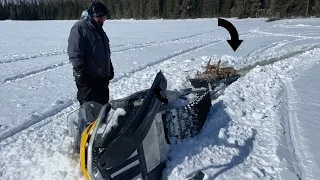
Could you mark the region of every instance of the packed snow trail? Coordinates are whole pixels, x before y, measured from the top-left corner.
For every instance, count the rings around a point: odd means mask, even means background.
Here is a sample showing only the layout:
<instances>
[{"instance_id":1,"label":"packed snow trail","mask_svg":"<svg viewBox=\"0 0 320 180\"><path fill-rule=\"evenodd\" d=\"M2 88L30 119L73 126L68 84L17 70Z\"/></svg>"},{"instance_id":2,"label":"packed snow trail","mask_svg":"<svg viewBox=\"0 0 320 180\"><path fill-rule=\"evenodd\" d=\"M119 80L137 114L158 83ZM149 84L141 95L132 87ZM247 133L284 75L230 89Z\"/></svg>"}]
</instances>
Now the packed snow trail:
<instances>
[{"instance_id":1,"label":"packed snow trail","mask_svg":"<svg viewBox=\"0 0 320 180\"><path fill-rule=\"evenodd\" d=\"M232 179L236 176L245 179L271 179L275 173L277 163L281 160L276 156L277 140L277 124L279 117L273 113L279 105L278 95L281 90L281 76L285 76L286 71L297 70L301 67L287 66L294 60L298 62L302 58L309 58L320 55L320 50L317 49L294 58L285 60L275 65L268 66L264 68L260 67L255 68L244 77L227 88L223 95L214 102L210 116L202 133L194 139L174 146L170 155L172 160L168 162L168 167L165 172L169 179L181 179L200 168L208 175L225 179ZM49 179L68 179L81 176L79 169L74 169L77 165L78 159L73 155L69 146L71 139L66 136L67 131L65 119L69 112L75 109L78 105L73 105L60 113L39 123L1 143L1 158L7 163L10 159L10 164L3 164L2 168L8 170L3 173L3 178L7 179L11 177L24 177L32 179L42 178ZM181 72L192 69L188 64L178 65L174 61L163 63L159 67L135 73L132 77L123 79L112 86L120 88L110 90L112 94L117 91L119 96L125 96L133 92L146 88L158 70L163 70L169 81L170 87L180 88L184 87L185 78L190 71L177 78L173 75L167 74L165 72ZM31 170L22 172L13 167L23 167ZM129 88L132 83L138 85L126 90L125 82ZM53 168L55 163L60 163L58 168ZM149 83L144 85L140 81ZM9 149L13 153L8 153ZM20 146L11 146L15 144ZM179 85L175 87L171 85Z\"/></svg>"},{"instance_id":2,"label":"packed snow trail","mask_svg":"<svg viewBox=\"0 0 320 180\"><path fill-rule=\"evenodd\" d=\"M297 116L298 132L300 137L302 141L301 151L305 154L302 158L303 158L303 162L308 164L311 166L306 166L313 176L309 178L311 179L313 177L320 177L320 158L319 153L320 145L318 137L319 137L320 119L320 115L318 110L320 109L320 92L319 94L320 86L320 81L319 77L320 63L312 67L303 73L297 80L293 82L293 87L296 92L296 96L294 96L296 109L292 109L297 112ZM310 88L304 88L308 86Z\"/></svg>"},{"instance_id":3,"label":"packed snow trail","mask_svg":"<svg viewBox=\"0 0 320 180\"><path fill-rule=\"evenodd\" d=\"M67 136L67 124L66 119L68 114L78 107L78 105L74 104L56 115L52 116L17 134L12 137L5 140L0 143L0 156L1 162L7 162L11 159L10 164L1 164L0 167L6 170L1 178L10 179L10 175L14 180L18 177L24 177L24 179L71 179L82 176L79 169L76 168L78 164L78 157L74 156L71 151L70 142L71 138ZM182 72L187 69L191 69L187 63L177 67L175 61L168 62L162 63L159 67L149 70L140 71L128 78L124 78L114 83L110 88L112 97L119 97L126 96L140 90L148 88L152 82L155 75L160 69L166 72ZM173 78L174 75L169 75L168 83L172 87L180 89L184 86L184 83L180 83L176 84L176 82L185 82L185 77L191 72L185 72L184 76ZM13 168L15 164L22 168L30 169L20 173L15 173L19 169ZM12 148L8 154L1 153L10 149L6 148ZM19 147L13 148L12 144L19 144ZM21 150L23 151L17 156L16 152ZM53 164L42 164L45 162L50 162ZM58 163L61 164L58 167L53 168ZM37 171L30 170L37 167ZM11 173L17 174L14 177ZM28 137L28 140L23 140ZM20 156L24 157L22 160ZM63 163L59 163L61 161L63 161Z\"/></svg>"},{"instance_id":4,"label":"packed snow trail","mask_svg":"<svg viewBox=\"0 0 320 180\"><path fill-rule=\"evenodd\" d=\"M300 179L318 179L315 177L320 177L320 163L318 153L319 147L318 138L317 140L319 129L319 118L318 111L320 103L320 97L318 92L319 88L319 78L318 73L320 68L319 63L311 68L307 67L298 78L294 78L294 82L286 81L286 90L288 109L288 118L289 123L293 149L297 157L297 164L300 171Z\"/></svg>"},{"instance_id":5,"label":"packed snow trail","mask_svg":"<svg viewBox=\"0 0 320 180\"><path fill-rule=\"evenodd\" d=\"M305 52L298 56L274 63L265 67L256 67L245 76L241 78L227 88L223 95L213 102L212 110L202 133L193 139L173 146L173 150L171 154L172 161L167 162L168 167L165 172L169 179L183 179L199 170L205 172L207 179L273 179L277 174L278 169L277 164L284 161L288 161L285 154L277 154L278 143L278 139L282 135L278 133L279 127L282 117L287 115L281 113L282 98L286 99L288 97L281 97L282 91L286 88L284 83L292 78L297 76L297 73L291 74L291 72L303 72L306 66L312 66L313 63L320 62L320 48ZM287 172L286 177L283 173L277 177L280 179L288 179L289 176ZM300 175L294 171L290 174L297 178ZM286 132L286 136L295 136L295 133L287 134ZM308 61L301 62L301 59L308 59ZM294 148L300 148L300 146ZM308 165L304 163L302 165Z\"/></svg>"},{"instance_id":6,"label":"packed snow trail","mask_svg":"<svg viewBox=\"0 0 320 180\"><path fill-rule=\"evenodd\" d=\"M6 93L1 93L0 97L3 101L0 110L1 115L0 120L0 124L4 125L8 127L12 127L17 130L32 124L33 123L25 122L30 120L34 122L39 121L38 116L43 117L49 117L41 113L49 110L47 109L61 101L63 105L73 99L76 89L72 78L71 66L67 61L68 57L63 55L42 58L35 58L19 62L13 62L9 64L0 64L0 68L2 73L2 82L0 86L0 91ZM113 54L112 57L116 73L114 81L118 81L122 78L130 76L133 73L158 64L164 61L175 59L186 59L188 56L202 52L211 47L216 46L221 43L225 43L229 35L220 35L220 30L205 31L200 27L200 33L196 33L188 32L189 35L182 36L178 34L180 38L172 37L168 40L161 40L169 43L163 43L158 46L151 46L147 48L134 50L133 52L125 52L118 54ZM268 25L264 24L260 25L258 20L259 25L264 28L273 28L275 25ZM244 26L245 31L239 34L248 34L246 29L260 29L255 27L251 28ZM207 20L199 23L204 23L211 20ZM54 109L49 112L58 112ZM35 115L37 117L36 121L33 120ZM36 95L45 92L40 96ZM0 135L3 139L5 135ZM62 62L58 63L60 58ZM213 32L212 36L209 32ZM156 36L155 39L160 38Z\"/></svg>"},{"instance_id":7,"label":"packed snow trail","mask_svg":"<svg viewBox=\"0 0 320 180\"><path fill-rule=\"evenodd\" d=\"M218 30L207 31L209 32L204 32L192 35L176 38L171 40L142 43L131 44L123 45L111 46L111 49L115 49L112 53L120 53L126 51L153 46L158 46L164 44L169 44L175 42L184 41L184 42L189 38L191 38L199 36L203 36L215 31L222 30L220 29L216 29ZM26 53L22 54L16 54L12 55L8 54L4 55L0 58L0 64L3 64L17 62L34 59L39 59L53 56L67 54L67 50L65 48L64 50L49 52L41 52L30 54ZM120 47L126 47L124 48L116 49L119 48Z\"/></svg>"}]
</instances>

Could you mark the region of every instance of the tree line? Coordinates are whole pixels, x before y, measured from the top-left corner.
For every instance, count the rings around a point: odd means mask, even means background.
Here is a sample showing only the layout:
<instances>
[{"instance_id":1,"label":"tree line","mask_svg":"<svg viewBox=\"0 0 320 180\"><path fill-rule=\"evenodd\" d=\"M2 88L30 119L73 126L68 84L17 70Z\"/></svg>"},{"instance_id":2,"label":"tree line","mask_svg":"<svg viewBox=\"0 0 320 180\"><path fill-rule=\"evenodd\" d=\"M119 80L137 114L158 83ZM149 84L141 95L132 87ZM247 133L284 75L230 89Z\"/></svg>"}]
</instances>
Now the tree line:
<instances>
[{"instance_id":1,"label":"tree line","mask_svg":"<svg viewBox=\"0 0 320 180\"><path fill-rule=\"evenodd\" d=\"M291 17L299 17L320 16L320 0L99 0L106 5L109 11L108 16L109 19L156 19L160 18L167 19L204 18L223 17L237 17L241 18L272 17L278 18ZM13 3L6 0L0 4L0 20L10 19L15 20L58 20L79 19L81 12L89 6L92 0L29 0L28 2L20 1Z\"/></svg>"}]
</instances>

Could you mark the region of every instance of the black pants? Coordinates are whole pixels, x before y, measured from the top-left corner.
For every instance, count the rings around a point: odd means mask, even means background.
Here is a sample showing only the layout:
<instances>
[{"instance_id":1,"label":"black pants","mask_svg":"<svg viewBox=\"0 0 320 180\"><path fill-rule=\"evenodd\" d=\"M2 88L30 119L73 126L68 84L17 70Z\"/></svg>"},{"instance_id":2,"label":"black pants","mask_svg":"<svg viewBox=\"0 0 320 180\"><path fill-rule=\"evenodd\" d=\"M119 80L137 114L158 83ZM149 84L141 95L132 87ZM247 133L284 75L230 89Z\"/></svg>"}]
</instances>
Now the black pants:
<instances>
[{"instance_id":1,"label":"black pants","mask_svg":"<svg viewBox=\"0 0 320 180\"><path fill-rule=\"evenodd\" d=\"M109 87L108 89L109 84L109 80L108 80L105 78L91 78L86 86L80 85L77 83L76 83L78 90L77 94L77 98L81 106L84 102L90 101L93 101L99 103L103 105L107 103L108 103L109 99Z\"/></svg>"}]
</instances>

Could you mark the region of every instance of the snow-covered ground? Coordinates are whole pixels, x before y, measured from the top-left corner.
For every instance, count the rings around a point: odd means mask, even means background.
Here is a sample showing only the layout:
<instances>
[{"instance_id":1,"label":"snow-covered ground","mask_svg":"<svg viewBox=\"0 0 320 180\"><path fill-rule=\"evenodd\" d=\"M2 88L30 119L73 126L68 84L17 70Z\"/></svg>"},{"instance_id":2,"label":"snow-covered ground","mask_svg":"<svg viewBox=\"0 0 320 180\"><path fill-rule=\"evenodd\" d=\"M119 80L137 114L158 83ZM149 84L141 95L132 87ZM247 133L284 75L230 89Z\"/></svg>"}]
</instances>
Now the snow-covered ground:
<instances>
[{"instance_id":1,"label":"snow-covered ground","mask_svg":"<svg viewBox=\"0 0 320 180\"><path fill-rule=\"evenodd\" d=\"M261 19L229 19L235 26L244 41L237 51L233 52L226 41L230 36L226 30L217 26L217 19L199 19L193 20L107 21L104 28L109 36L112 53L112 60L115 67L115 78L110 85L110 94L112 99L120 98L142 89L149 88L157 72L161 70L168 79L168 89L179 89L191 86L186 77L194 75L207 61L211 55L214 63L221 59L223 66L234 66L245 75L227 88L218 99L214 100L206 123L201 134L192 139L172 146L166 168L163 172L163 179L177 180L187 178L200 169L206 174L205 179L320 179L320 156L318 152L320 145L317 139L319 135L319 114L320 98L319 94L320 30L319 19L284 20L268 23ZM66 50L69 31L75 21L1 21L0 27L0 179L81 179L82 175L79 166L78 158L71 150L71 139L67 134L67 116L79 107L75 97L76 91Z\"/></svg>"}]
</instances>

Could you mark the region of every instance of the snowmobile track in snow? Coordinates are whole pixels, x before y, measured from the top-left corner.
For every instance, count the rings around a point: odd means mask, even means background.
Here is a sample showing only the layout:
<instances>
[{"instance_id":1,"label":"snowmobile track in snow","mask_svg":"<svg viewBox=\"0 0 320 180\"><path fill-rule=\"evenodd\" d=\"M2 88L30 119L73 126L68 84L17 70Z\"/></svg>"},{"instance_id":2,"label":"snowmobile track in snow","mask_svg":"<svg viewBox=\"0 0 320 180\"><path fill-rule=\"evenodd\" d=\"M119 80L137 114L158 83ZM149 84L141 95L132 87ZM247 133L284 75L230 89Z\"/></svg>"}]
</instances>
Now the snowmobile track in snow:
<instances>
[{"instance_id":1,"label":"snowmobile track in snow","mask_svg":"<svg viewBox=\"0 0 320 180\"><path fill-rule=\"evenodd\" d=\"M67 108L73 104L71 99L65 101L69 103L65 103L60 106L58 106L58 109L51 109L50 107L44 112L46 113L41 113L38 115L32 116L34 115L30 115L29 120L24 121L24 123L18 124L14 126L7 129L0 133L0 141L12 136L17 133L24 130L29 128L31 126L49 117L55 115L64 109ZM214 45L215 44L223 41L225 40L216 40L218 41L213 41L209 43L204 44L195 46L181 51L170 55L159 59L153 62L147 64L117 77L110 82L114 83L124 78L129 77L133 74L139 71L141 71L147 68L158 64L184 54ZM16 80L28 77L37 73L30 73L30 74L20 78L15 78L17 79L10 81L12 82L16 81ZM39 114L39 113L36 112L35 114ZM54 67L52 69L56 68L58 67ZM38 74L41 72L37 72Z\"/></svg>"},{"instance_id":2,"label":"snowmobile track in snow","mask_svg":"<svg viewBox=\"0 0 320 180\"><path fill-rule=\"evenodd\" d=\"M115 82L125 77L129 77L132 74L138 71L140 71L146 68L153 66L170 59L180 55L186 54L186 53L209 46L216 43L220 42L222 41L214 41L209 43L192 47L170 55L159 59L150 63L146 64L124 74L119 76L111 82ZM10 83L26 78L31 77L35 75L41 74L41 73L54 70L60 67L66 66L67 65L71 63L67 62L64 62L62 63L56 64L48 66L22 73L9 77L4 78L0 84L1 85L7 85Z\"/></svg>"},{"instance_id":3,"label":"snowmobile track in snow","mask_svg":"<svg viewBox=\"0 0 320 180\"><path fill-rule=\"evenodd\" d=\"M229 37L227 36L223 36L225 37L221 37L218 39L201 45L197 45L192 47L170 55L165 57L163 57L157 60L139 67L122 75L116 78L111 82L115 82L123 78L131 76L134 73L142 70L147 68L158 64L176 57L182 55L189 53L193 51L201 50L201 49L209 47L214 45L218 43L226 41ZM249 31L244 33L238 34L241 35L245 35L253 33ZM266 26L265 29L273 28L275 26Z\"/></svg>"},{"instance_id":4,"label":"snowmobile track in snow","mask_svg":"<svg viewBox=\"0 0 320 180\"><path fill-rule=\"evenodd\" d=\"M112 82L115 82L123 78L131 76L134 73L153 66L179 56L182 55L189 53L193 51L197 51L197 50L211 46L222 41L223 40L216 40L218 41L213 41L209 43L204 44L195 46L192 47L181 51L176 53L174 53L165 57L163 57L150 63L148 63L135 69L128 72L114 79Z\"/></svg>"},{"instance_id":5,"label":"snowmobile track in snow","mask_svg":"<svg viewBox=\"0 0 320 180\"><path fill-rule=\"evenodd\" d=\"M252 65L247 66L237 71L242 75L240 76L243 76L252 69L256 67L257 66L264 66L272 64L279 61L293 57L315 49L320 48L320 44L316 45L315 45L308 47L303 48L303 49L290 52L279 57L276 57L260 61L257 62Z\"/></svg>"},{"instance_id":6,"label":"snowmobile track in snow","mask_svg":"<svg viewBox=\"0 0 320 180\"><path fill-rule=\"evenodd\" d=\"M302 173L296 150L297 144L295 136L296 129L295 131L295 126L296 116L295 118L291 109L292 104L291 103L290 96L292 96L292 85L288 82L282 82L284 83L285 103L285 109L286 109L283 122L284 135L286 139L286 145L292 156L290 157L292 162L291 163L292 168L298 179L301 180L302 176Z\"/></svg>"},{"instance_id":7,"label":"snowmobile track in snow","mask_svg":"<svg viewBox=\"0 0 320 180\"><path fill-rule=\"evenodd\" d=\"M222 30L224 30L224 28L218 28L220 29L216 29L209 31L203 32L192 35L182 37L170 40L158 41L143 43L138 43L130 45L118 45L113 47L119 47L128 46L128 48L121 49L116 51L113 51L113 53L118 53L130 50L132 50L147 47L159 45L165 44L169 44L173 42L181 41L182 40L191 38L199 36L201 36L214 32ZM261 28L257 28L257 30L264 29L269 29L275 27L275 25L270 25ZM251 34L252 32L249 30L248 32L240 34L239 35ZM227 37L222 37L225 38L229 38Z\"/></svg>"},{"instance_id":8,"label":"snowmobile track in snow","mask_svg":"<svg viewBox=\"0 0 320 180\"><path fill-rule=\"evenodd\" d=\"M37 115L30 115L29 119L23 122L25 123L18 124L5 130L0 133L0 141L12 136L17 133L24 130L29 128L31 126L49 117L55 115L64 109L70 107L73 103L71 99L65 101L62 105L58 105L58 109L54 104L50 109L50 107L42 113L33 113ZM141 67L114 79L111 83L114 83L126 77L128 77L137 72L165 61L180 55L193 51L212 45L222 41L214 41L209 43L193 47L174 54L168 56L164 58L162 58L157 61L148 64L142 67ZM18 78L10 82L13 82L19 79L25 78L36 73L30 73L30 74L21 78ZM56 68L58 67L54 67L52 68Z\"/></svg>"},{"instance_id":9,"label":"snowmobile track in snow","mask_svg":"<svg viewBox=\"0 0 320 180\"><path fill-rule=\"evenodd\" d=\"M298 114L296 110L297 103L296 102L295 97L297 97L297 93L292 82L288 81L284 81L284 87L285 93L284 97L287 108L285 116L285 136L288 142L289 149L291 154L293 155L292 159L293 163L293 168L294 172L300 180L305 179L314 179L314 172L319 172L319 167L314 160L315 154L310 152L310 148L307 144L308 141L306 137L307 132L302 126L303 122L299 121Z\"/></svg>"},{"instance_id":10,"label":"snowmobile track in snow","mask_svg":"<svg viewBox=\"0 0 320 180\"><path fill-rule=\"evenodd\" d=\"M67 50L60 50L62 51L45 52L36 54L22 55L16 57L14 56L8 58L4 58L0 61L0 65L3 64L15 62L20 61L32 59L39 58L48 57L58 55L66 54L67 52Z\"/></svg>"},{"instance_id":11,"label":"snowmobile track in snow","mask_svg":"<svg viewBox=\"0 0 320 180\"><path fill-rule=\"evenodd\" d=\"M251 32L256 34L265 35L277 36L292 37L299 38L310 39L319 39L320 37L314 37L306 36L298 34L289 34L275 33L262 31L261 28L260 29L256 29L249 32ZM277 24L275 27L278 26Z\"/></svg>"},{"instance_id":12,"label":"snowmobile track in snow","mask_svg":"<svg viewBox=\"0 0 320 180\"><path fill-rule=\"evenodd\" d=\"M144 43L140 43L125 45L121 45L111 46L111 48L114 48L127 46L127 48L125 48L118 50L112 51L112 53L118 53L130 50L132 50L147 47L165 44L169 44L169 43L178 41L204 35L209 33L217 31L222 29L218 29L210 31L204 32L178 38L170 40L162 41L157 41ZM46 52L34 54L12 55L10 56L12 57L5 58L1 58L0 65L3 64L9 63L26 60L38 58L48 57L53 56L67 54L67 50L65 48L64 50L58 51Z\"/></svg>"},{"instance_id":13,"label":"snowmobile track in snow","mask_svg":"<svg viewBox=\"0 0 320 180\"><path fill-rule=\"evenodd\" d=\"M55 69L59 67L60 67L70 64L67 62L63 63L56 64L48 66L47 66L34 70L23 73L9 77L4 78L0 84L3 85L5 85L11 82L17 81L17 80L29 77L44 72Z\"/></svg>"},{"instance_id":14,"label":"snowmobile track in snow","mask_svg":"<svg viewBox=\"0 0 320 180\"><path fill-rule=\"evenodd\" d=\"M112 51L112 53L118 53L141 48L153 46L156 46L164 44L169 44L173 42L181 41L182 40L204 35L217 31L223 30L223 28L213 30L199 33L197 33L192 35L186 36L181 37L170 40L160 41L156 41L144 43L140 43L125 45L119 45L111 46L111 48L114 48L127 46L128 47L118 50ZM53 56L67 54L67 50L65 48L64 50L48 52L37 53L33 54L29 54L11 55L11 57L8 57L4 56L0 57L0 65L3 64L20 61L38 58L48 57ZM265 29L269 29L275 27L275 25L270 25L261 28L253 29L256 30ZM250 33L254 33L254 31L249 30L247 33L243 33L238 35L242 35Z\"/></svg>"},{"instance_id":15,"label":"snowmobile track in snow","mask_svg":"<svg viewBox=\"0 0 320 180\"><path fill-rule=\"evenodd\" d=\"M161 58L150 63L148 63L135 69L128 72L115 78L112 82L115 82L123 78L131 76L132 74L136 72L158 64L181 55L185 54L204 48L208 47L220 42L225 41L223 40L217 40L205 44L193 46L193 47L183 50ZM67 66L65 65L71 64L68 62L65 62L61 63L48 66L43 67L35 70L33 70L9 77L4 78L0 84L1 85L6 85L13 82L36 75L36 74L40 74L43 72L51 71L60 67Z\"/></svg>"},{"instance_id":16,"label":"snowmobile track in snow","mask_svg":"<svg viewBox=\"0 0 320 180\"><path fill-rule=\"evenodd\" d=\"M249 53L248 53L246 57L249 58L250 58L261 55L263 53L268 50L276 48L277 46L281 47L281 48L286 46L291 43L292 43L296 41L303 40L306 38L302 38L298 39L290 40L285 40L281 41L268 44L265 45L258 48L257 48Z\"/></svg>"},{"instance_id":17,"label":"snowmobile track in snow","mask_svg":"<svg viewBox=\"0 0 320 180\"><path fill-rule=\"evenodd\" d=\"M74 100L72 99L68 99L70 100L63 101L59 101L56 103L51 105L50 107L43 110L41 111L43 112L36 112L32 114L25 118L26 120L22 123L7 128L1 131L0 132L0 142L3 140L8 139L6 138L11 137L17 133L29 128L31 126L45 119L55 115L59 113L63 110L69 107L74 104Z\"/></svg>"},{"instance_id":18,"label":"snowmobile track in snow","mask_svg":"<svg viewBox=\"0 0 320 180\"><path fill-rule=\"evenodd\" d=\"M0 141L4 140L9 137L10 137L19 132L29 128L31 126L51 116L53 116L57 114L64 109L65 109L69 107L74 103L71 103L72 99L69 99L65 101L68 102L61 105L62 109L60 108L56 109L52 109L50 107L44 112L48 111L49 113L39 114L41 115L35 115L36 118L33 118L33 115L30 115L30 120L26 120L25 122L6 129L0 133ZM201 45L197 45L192 47L159 59L150 63L146 64L126 73L115 78L110 83L114 83L124 78L129 77L133 74L139 71L141 71L147 68L158 64L176 57L195 51L212 46L218 43L223 42L229 38L230 37L226 36L210 42ZM19 79L22 79L30 76L34 74L38 74L43 72L39 70L39 71L31 73L27 73L27 75L18 75L16 76L21 76L21 78L14 76L10 82L13 82ZM250 29L249 31L240 34L238 35L242 35L251 34ZM275 25L269 25L271 26L261 27L265 29L266 29L275 27L273 26ZM59 67L66 65L64 63L63 65L57 67L53 67L49 70L52 70ZM205 33L200 33L201 35L209 32L203 32ZM195 34L197 35L191 36L193 37L200 34ZM180 40L183 38L176 38ZM46 71L48 70L44 70L42 71ZM190 36L186 37L189 38ZM39 113L34 113L37 114Z\"/></svg>"},{"instance_id":19,"label":"snowmobile track in snow","mask_svg":"<svg viewBox=\"0 0 320 180\"><path fill-rule=\"evenodd\" d=\"M126 48L114 51L111 53L119 53L131 50L133 50L141 48L156 46L165 44L169 44L173 42L177 42L182 40L204 35L207 34L217 31L222 30L222 27L221 29L217 29L209 31L196 34L188 36L178 38L170 40L160 41L151 42L143 43L138 43L130 45L125 45L129 48ZM122 45L121 47L123 47Z\"/></svg>"},{"instance_id":20,"label":"snowmobile track in snow","mask_svg":"<svg viewBox=\"0 0 320 180\"><path fill-rule=\"evenodd\" d=\"M136 72L155 65L162 62L183 54L199 49L211 46L212 45L223 41L227 39L227 37L223 37L219 39L221 40L216 40L209 43L195 46L170 55L166 57L163 57L157 60L139 67L116 78L115 78L114 82L125 77L127 77ZM68 62L62 62L60 63L43 67L37 69L22 73L9 77L4 78L0 84L1 85L6 85L17 80L25 78L51 70L53 70L60 67L65 66L69 64ZM220 29L216 29L211 31L205 32L200 33L188 36L177 38L172 40L146 43L147 44L146 46L145 43L140 43L134 44L138 46L134 46L126 49L115 51L115 53L117 53L134 49L139 48L152 46L155 44L159 45L162 43L168 43L181 40L204 35L212 32L221 30L222 28ZM40 54L39 56L33 56L29 58L23 59L19 59L21 60L25 60L35 58L39 58L46 57L54 55L58 55L65 54L67 50L63 50L64 53L56 53L44 55ZM252 32L241 33L240 35L250 34ZM266 27L268 28L272 28L273 26L271 27ZM12 62L17 62L15 61L9 61Z\"/></svg>"}]
</instances>

